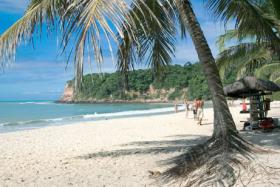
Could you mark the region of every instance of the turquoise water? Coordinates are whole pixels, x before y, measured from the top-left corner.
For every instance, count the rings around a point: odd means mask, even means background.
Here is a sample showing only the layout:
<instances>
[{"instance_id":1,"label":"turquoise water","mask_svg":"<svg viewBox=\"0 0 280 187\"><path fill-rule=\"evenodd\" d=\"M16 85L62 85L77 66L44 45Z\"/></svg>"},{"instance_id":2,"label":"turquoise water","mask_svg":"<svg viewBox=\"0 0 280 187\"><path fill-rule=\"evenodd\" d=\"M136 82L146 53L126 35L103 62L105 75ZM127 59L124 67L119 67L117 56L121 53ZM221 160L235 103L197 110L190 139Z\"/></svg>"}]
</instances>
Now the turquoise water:
<instances>
[{"instance_id":1,"label":"turquoise water","mask_svg":"<svg viewBox=\"0 0 280 187\"><path fill-rule=\"evenodd\" d=\"M173 106L166 104L58 104L51 101L46 101L34 102L25 101L21 102L0 102L0 133L38 128L48 126L56 125L60 125L84 121L88 121L112 118L133 116L138 115L146 115L160 113L164 113L173 111Z\"/></svg>"}]
</instances>

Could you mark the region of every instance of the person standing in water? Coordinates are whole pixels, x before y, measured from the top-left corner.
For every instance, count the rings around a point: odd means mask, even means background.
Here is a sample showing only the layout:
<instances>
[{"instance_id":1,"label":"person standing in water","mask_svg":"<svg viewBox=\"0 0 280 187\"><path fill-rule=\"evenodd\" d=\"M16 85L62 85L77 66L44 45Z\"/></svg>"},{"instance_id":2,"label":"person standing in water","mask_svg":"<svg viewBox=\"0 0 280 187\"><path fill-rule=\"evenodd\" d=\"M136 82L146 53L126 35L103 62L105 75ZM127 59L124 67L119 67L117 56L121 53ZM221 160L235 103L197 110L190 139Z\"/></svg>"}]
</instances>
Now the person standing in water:
<instances>
[{"instance_id":1,"label":"person standing in water","mask_svg":"<svg viewBox=\"0 0 280 187\"><path fill-rule=\"evenodd\" d=\"M198 125L202 125L202 121L204 116L203 106L204 108L204 102L201 97L200 98L196 100L197 115Z\"/></svg>"}]
</instances>

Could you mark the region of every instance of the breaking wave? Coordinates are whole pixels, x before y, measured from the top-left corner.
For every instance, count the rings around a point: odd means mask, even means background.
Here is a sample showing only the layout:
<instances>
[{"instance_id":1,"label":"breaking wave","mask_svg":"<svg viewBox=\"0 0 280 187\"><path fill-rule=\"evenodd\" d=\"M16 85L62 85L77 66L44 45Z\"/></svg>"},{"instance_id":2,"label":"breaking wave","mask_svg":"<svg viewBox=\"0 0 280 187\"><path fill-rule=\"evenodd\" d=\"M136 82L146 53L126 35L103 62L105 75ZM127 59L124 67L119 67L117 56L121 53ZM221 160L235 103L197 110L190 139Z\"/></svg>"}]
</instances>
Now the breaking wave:
<instances>
[{"instance_id":1,"label":"breaking wave","mask_svg":"<svg viewBox=\"0 0 280 187\"><path fill-rule=\"evenodd\" d=\"M45 126L58 125L69 124L79 122L90 121L108 119L117 118L128 117L139 116L143 116L168 113L174 112L174 107L168 107L166 108L151 109L145 110L141 110L125 111L121 112L105 113L98 113L82 115L73 116L49 119L44 119L25 121L8 122L0 123L0 128L8 128L6 127L12 128L27 129ZM184 110L184 106L181 105L177 108L180 110ZM32 102L25 102L28 103L34 103Z\"/></svg>"}]
</instances>

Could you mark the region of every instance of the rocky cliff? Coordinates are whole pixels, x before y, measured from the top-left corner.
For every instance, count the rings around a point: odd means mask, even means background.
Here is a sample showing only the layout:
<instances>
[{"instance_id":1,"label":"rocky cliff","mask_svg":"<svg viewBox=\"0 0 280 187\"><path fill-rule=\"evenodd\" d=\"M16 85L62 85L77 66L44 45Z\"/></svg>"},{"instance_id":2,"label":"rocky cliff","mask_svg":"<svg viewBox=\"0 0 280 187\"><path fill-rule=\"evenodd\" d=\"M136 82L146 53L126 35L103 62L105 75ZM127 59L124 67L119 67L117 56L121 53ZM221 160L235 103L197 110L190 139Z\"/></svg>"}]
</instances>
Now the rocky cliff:
<instances>
[{"instance_id":1,"label":"rocky cliff","mask_svg":"<svg viewBox=\"0 0 280 187\"><path fill-rule=\"evenodd\" d=\"M74 102L74 90L72 86L71 86L68 82L65 86L63 94L59 101L60 102L65 103L69 103Z\"/></svg>"}]
</instances>

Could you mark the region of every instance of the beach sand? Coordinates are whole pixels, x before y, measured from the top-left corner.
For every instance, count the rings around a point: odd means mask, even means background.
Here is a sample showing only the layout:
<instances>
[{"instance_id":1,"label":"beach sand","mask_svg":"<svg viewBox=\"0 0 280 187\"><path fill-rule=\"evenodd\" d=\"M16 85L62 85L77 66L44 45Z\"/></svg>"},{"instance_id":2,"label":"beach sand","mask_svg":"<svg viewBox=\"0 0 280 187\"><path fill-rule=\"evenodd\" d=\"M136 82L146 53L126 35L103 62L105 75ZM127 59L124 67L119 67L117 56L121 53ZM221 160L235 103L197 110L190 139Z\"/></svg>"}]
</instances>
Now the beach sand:
<instances>
[{"instance_id":1,"label":"beach sand","mask_svg":"<svg viewBox=\"0 0 280 187\"><path fill-rule=\"evenodd\" d=\"M213 128L213 109L206 109L202 126L197 125L192 118L186 118L184 112L162 115L107 120L62 126L48 127L39 129L0 134L0 186L94 186L98 187L109 186L125 186L129 187L138 186L179 186L179 183L162 185L152 178L149 171L160 172L164 171L168 166L163 166L161 161L167 160L184 152L187 147L203 142L211 135ZM271 149L280 151L280 131L276 130L270 133L256 132L241 132L244 137L259 145L267 147ZM280 168L280 154L276 153L259 156L259 160L264 160L267 165ZM230 108L239 130L242 128L242 121L248 117L248 114L239 114L240 106ZM280 176L269 179L271 183L263 181L252 182L251 186L280 186ZM280 118L280 112L279 108L273 108L268 115Z\"/></svg>"}]
</instances>

